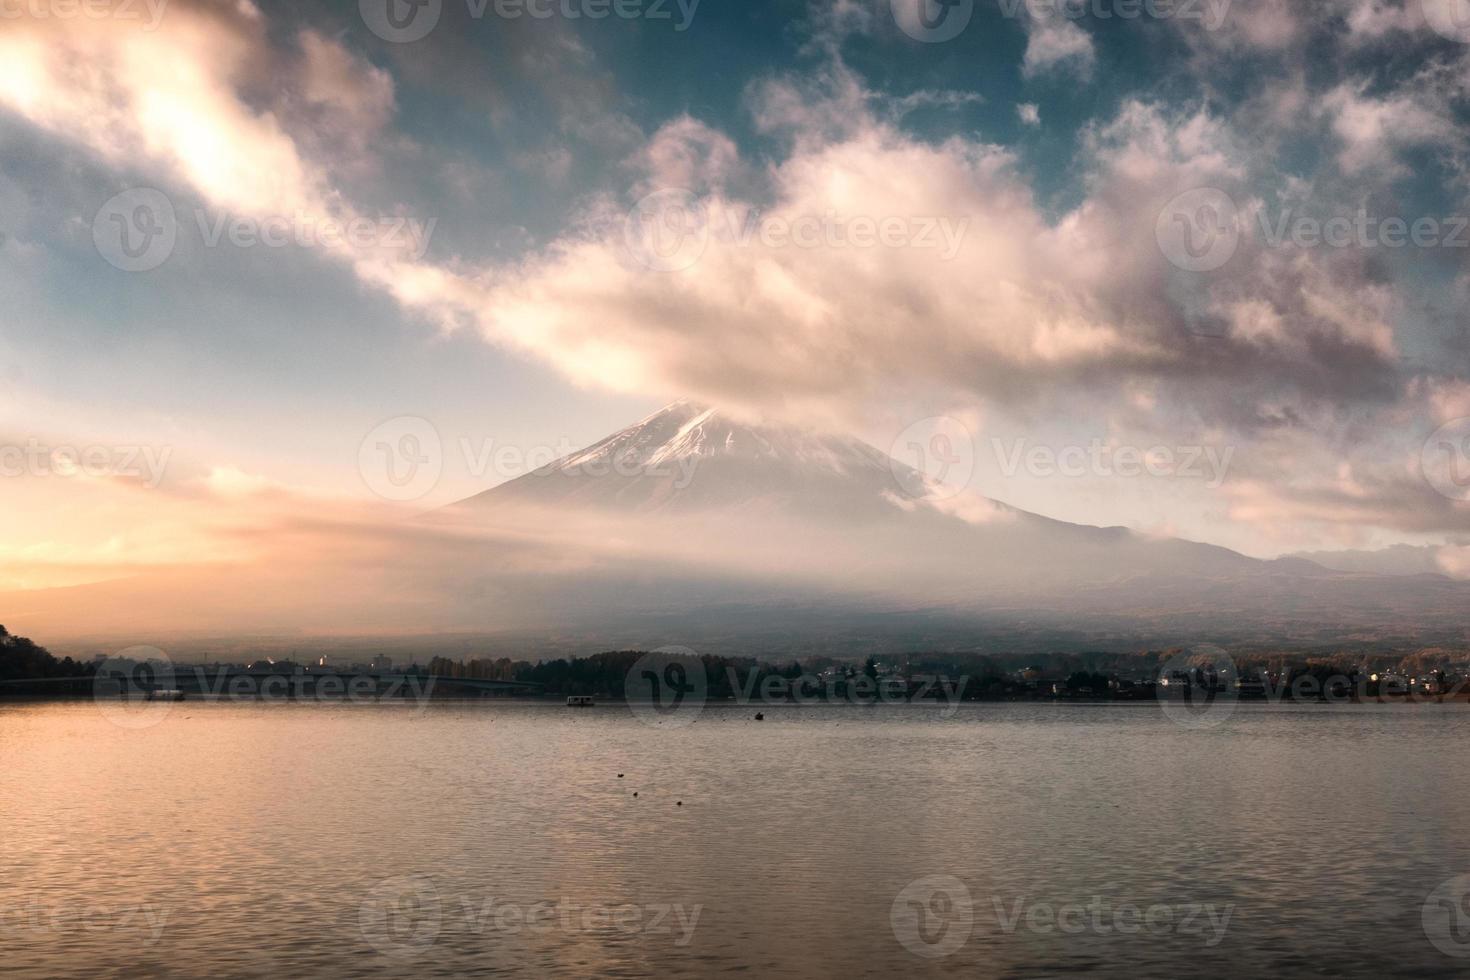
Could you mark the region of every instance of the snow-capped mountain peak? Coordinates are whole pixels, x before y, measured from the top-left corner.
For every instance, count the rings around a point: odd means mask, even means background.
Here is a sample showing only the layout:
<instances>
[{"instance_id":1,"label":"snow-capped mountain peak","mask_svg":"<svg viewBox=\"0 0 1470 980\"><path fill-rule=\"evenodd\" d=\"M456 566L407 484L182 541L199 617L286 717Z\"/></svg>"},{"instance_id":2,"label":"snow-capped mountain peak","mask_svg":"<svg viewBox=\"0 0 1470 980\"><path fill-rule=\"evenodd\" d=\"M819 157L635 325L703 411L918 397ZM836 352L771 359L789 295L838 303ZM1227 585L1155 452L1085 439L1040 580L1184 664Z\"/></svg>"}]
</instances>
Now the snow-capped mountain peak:
<instances>
[{"instance_id":1,"label":"snow-capped mountain peak","mask_svg":"<svg viewBox=\"0 0 1470 980\"><path fill-rule=\"evenodd\" d=\"M512 497L550 502L638 509L774 506L839 513L889 511L894 497L921 496L924 488L921 475L859 439L793 427L752 424L728 413L687 401L678 401L591 446L472 499L481 502Z\"/></svg>"}]
</instances>

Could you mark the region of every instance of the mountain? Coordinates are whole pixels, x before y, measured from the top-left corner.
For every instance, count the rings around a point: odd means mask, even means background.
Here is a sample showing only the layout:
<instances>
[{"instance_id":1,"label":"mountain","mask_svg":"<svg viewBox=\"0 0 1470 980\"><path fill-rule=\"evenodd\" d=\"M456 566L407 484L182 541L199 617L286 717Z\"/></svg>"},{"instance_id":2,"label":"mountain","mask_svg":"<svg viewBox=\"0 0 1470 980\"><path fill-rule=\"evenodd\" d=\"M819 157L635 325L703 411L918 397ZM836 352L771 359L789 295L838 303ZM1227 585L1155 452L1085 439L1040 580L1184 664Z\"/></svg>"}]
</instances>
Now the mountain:
<instances>
[{"instance_id":1,"label":"mountain","mask_svg":"<svg viewBox=\"0 0 1470 980\"><path fill-rule=\"evenodd\" d=\"M1446 569L1441 561L1442 546L1416 546L1401 544L1375 551L1355 550L1302 552L1293 556L1332 570L1388 576L1446 575Z\"/></svg>"},{"instance_id":2,"label":"mountain","mask_svg":"<svg viewBox=\"0 0 1470 980\"><path fill-rule=\"evenodd\" d=\"M787 644L841 631L841 624L865 623L861 635L952 644L964 635L1060 645L1216 642L1305 645L1407 643L1460 635L1457 618L1470 589L1449 579L1427 583L1331 569L1297 556L1267 562L1207 544L1058 521L980 497L944 500L919 472L858 439L785 426L762 426L689 402L677 402L586 449L460 503L457 514L485 520L529 506L563 523L576 515L597 515L599 532L642 541L669 541L652 564L635 565L612 577L581 578L570 602L603 628L637 636L639 624L658 623L681 642L741 644L762 631L773 631ZM543 583L541 602L551 602L562 586Z\"/></svg>"},{"instance_id":3,"label":"mountain","mask_svg":"<svg viewBox=\"0 0 1470 980\"><path fill-rule=\"evenodd\" d=\"M788 426L759 425L681 400L589 447L455 505L460 512L493 514L497 508L521 505L683 521L703 516L740 523L746 536L774 527L787 534L793 526L841 529L844 533L897 531L911 540L908 550L930 562L970 555L970 575L996 570L1012 584L1035 566L1055 577L1071 568L1093 577L1131 577L1150 572L1219 575L1239 572L1265 564L1224 548L1175 539L1152 539L1120 527L1102 528L1054 520L976 495L950 500L923 474L860 439ZM1291 566L1304 575L1323 572L1310 562L1298 561ZM886 541L882 552L894 557L904 547Z\"/></svg>"},{"instance_id":4,"label":"mountain","mask_svg":"<svg viewBox=\"0 0 1470 980\"><path fill-rule=\"evenodd\" d=\"M722 654L863 656L910 651L1044 652L1160 649L1208 642L1238 648L1385 651L1465 644L1470 585L1443 575L1393 576L1329 568L1300 556L1265 562L1213 545L1059 521L977 496L944 497L919 473L858 439L795 427L758 424L682 401L564 459L446 508L406 521L325 512L308 500L299 515L265 525L250 539L262 549L258 558L149 569L99 584L0 594L11 625L52 641L82 636L160 645L204 650L231 636L274 637L294 651L369 636L444 637L414 641L410 649L457 644L464 654L545 655L680 645ZM169 611L176 635L157 633L160 609Z\"/></svg>"},{"instance_id":5,"label":"mountain","mask_svg":"<svg viewBox=\"0 0 1470 980\"><path fill-rule=\"evenodd\" d=\"M491 507L508 500L637 512L731 510L743 512L794 513L810 518L876 517L891 513L901 501L923 498L928 489L923 475L858 439L789 427L755 426L718 411L681 400L591 446L464 502L467 507Z\"/></svg>"}]
</instances>

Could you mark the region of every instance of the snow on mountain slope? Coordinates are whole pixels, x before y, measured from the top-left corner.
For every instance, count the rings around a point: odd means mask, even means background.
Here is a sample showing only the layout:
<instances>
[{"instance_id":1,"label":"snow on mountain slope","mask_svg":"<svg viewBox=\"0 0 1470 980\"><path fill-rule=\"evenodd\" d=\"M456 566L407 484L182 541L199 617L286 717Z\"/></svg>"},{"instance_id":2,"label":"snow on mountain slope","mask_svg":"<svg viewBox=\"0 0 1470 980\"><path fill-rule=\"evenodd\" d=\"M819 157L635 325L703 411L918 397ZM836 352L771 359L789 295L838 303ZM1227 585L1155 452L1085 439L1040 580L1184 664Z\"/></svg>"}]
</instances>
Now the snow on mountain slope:
<instances>
[{"instance_id":1,"label":"snow on mountain slope","mask_svg":"<svg viewBox=\"0 0 1470 980\"><path fill-rule=\"evenodd\" d=\"M841 534L849 564L874 569L876 577L926 583L925 594L960 599L978 587L1047 591L1077 584L1186 576L1215 578L1266 570L1272 566L1221 547L1185 541L1151 539L1122 527L1102 528L1056 521L974 495L965 495L962 506L935 496L926 476L859 439L784 426L756 426L682 400L587 448L463 502L454 509L461 514L490 516L503 507L524 504L573 512L625 515L625 526L657 517L712 544L722 526L737 525L742 544L764 539L776 550L787 547L838 549L813 543L812 535ZM712 517L702 528L691 520Z\"/></svg>"},{"instance_id":2,"label":"snow on mountain slope","mask_svg":"<svg viewBox=\"0 0 1470 980\"><path fill-rule=\"evenodd\" d=\"M925 496L924 476L860 440L788 427L750 425L717 410L679 401L596 444L464 502L469 507L491 506L497 501L512 500L646 511L670 509L687 512L709 509L778 510L828 517L877 516L899 512L901 504Z\"/></svg>"}]
</instances>

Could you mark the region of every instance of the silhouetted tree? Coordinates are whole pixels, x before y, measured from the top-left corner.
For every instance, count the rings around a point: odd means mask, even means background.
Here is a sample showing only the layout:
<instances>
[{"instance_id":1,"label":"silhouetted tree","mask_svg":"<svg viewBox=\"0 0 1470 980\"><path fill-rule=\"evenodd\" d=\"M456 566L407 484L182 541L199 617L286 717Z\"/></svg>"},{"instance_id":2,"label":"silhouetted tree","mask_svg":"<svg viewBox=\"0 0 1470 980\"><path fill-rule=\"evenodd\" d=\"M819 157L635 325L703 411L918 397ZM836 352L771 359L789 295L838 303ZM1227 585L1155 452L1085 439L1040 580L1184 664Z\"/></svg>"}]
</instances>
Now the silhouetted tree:
<instances>
[{"instance_id":1,"label":"silhouetted tree","mask_svg":"<svg viewBox=\"0 0 1470 980\"><path fill-rule=\"evenodd\" d=\"M0 626L0 680L75 677L87 677L95 671L91 666L73 661L70 657L59 660L28 638L12 635L4 626Z\"/></svg>"}]
</instances>

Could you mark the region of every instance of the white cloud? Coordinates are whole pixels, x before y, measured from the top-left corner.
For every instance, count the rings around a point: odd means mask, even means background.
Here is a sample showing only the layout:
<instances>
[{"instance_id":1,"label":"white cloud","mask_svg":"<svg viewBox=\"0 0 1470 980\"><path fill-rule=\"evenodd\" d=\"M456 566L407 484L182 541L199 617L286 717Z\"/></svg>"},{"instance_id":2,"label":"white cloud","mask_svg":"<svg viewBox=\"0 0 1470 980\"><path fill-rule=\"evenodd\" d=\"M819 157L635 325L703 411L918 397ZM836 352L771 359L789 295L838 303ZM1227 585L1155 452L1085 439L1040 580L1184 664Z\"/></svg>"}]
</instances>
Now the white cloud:
<instances>
[{"instance_id":1,"label":"white cloud","mask_svg":"<svg viewBox=\"0 0 1470 980\"><path fill-rule=\"evenodd\" d=\"M1023 61L1023 72L1029 77L1054 69L1066 69L1084 77L1090 77L1096 58L1096 53L1091 36L1074 21L1066 18L1059 7L1047 5L1025 5L1028 41Z\"/></svg>"},{"instance_id":2,"label":"white cloud","mask_svg":"<svg viewBox=\"0 0 1470 980\"><path fill-rule=\"evenodd\" d=\"M334 255L364 280L446 329L471 327L490 341L548 362L579 384L647 394L689 395L738 407L855 419L876 402L1001 405L1021 413L1070 401L1100 411L1156 412L1181 428L1232 425L1246 431L1313 422L1327 443L1340 431L1327 408L1392 402L1397 375L1396 292L1352 256L1272 252L1247 242L1229 267L1212 276L1180 275L1162 255L1155 237L1159 212L1179 192L1206 186L1229 190L1248 216L1261 205L1251 182L1275 162L1257 160L1226 117L1132 101L1084 132L1080 147L1081 199L1059 216L1041 208L1014 151L971 136L919 140L897 124L904 100L881 100L833 58L811 73L765 80L748 93L754 122L776 147L752 160L727 133L688 115L669 121L630 156L630 199L597 198L561 237L509 267L423 262L390 250L341 247ZM233 16L174 10L156 35L82 23L64 32L24 20L0 36L0 106L118 166L151 166L220 207L246 213L353 215L354 207L334 178L366 145L338 154L293 136L289 114L243 97L265 65L280 65L307 103L376 133L388 129L396 105L392 79L330 41L303 33L282 56L248 6ZM1444 137L1444 115L1395 93L1375 96L1344 82L1323 101L1347 172L1391 168L1400 150ZM697 229L701 252L688 268L654 272L629 245L629 206L645 193L678 188L700 194L709 224ZM1095 58L1090 37L1069 21L1032 21L1026 68L1090 70ZM847 238L802 244L762 237L763 227L843 226ZM1250 8L1244 36L1295 21L1284 6L1266 3ZM1335 485L1342 520L1395 520L1392 507L1367 507ZM851 243L853 220L900 229L905 245ZM1238 514L1270 512L1265 495L1239 503ZM1224 326L1206 342L1191 328L1205 317ZM1022 121L1039 123L1039 109L1019 106ZM664 234L685 216L658 214Z\"/></svg>"},{"instance_id":3,"label":"white cloud","mask_svg":"<svg viewBox=\"0 0 1470 980\"><path fill-rule=\"evenodd\" d=\"M1366 95L1363 86L1344 84L1327 93L1320 104L1331 115L1333 131L1340 143L1339 164L1345 173L1352 175L1370 172L1380 177L1391 177L1408 172L1400 156L1403 150L1443 142L1446 146L1462 141L1455 124L1431 90L1427 100L1424 86L1380 97Z\"/></svg>"}]
</instances>

